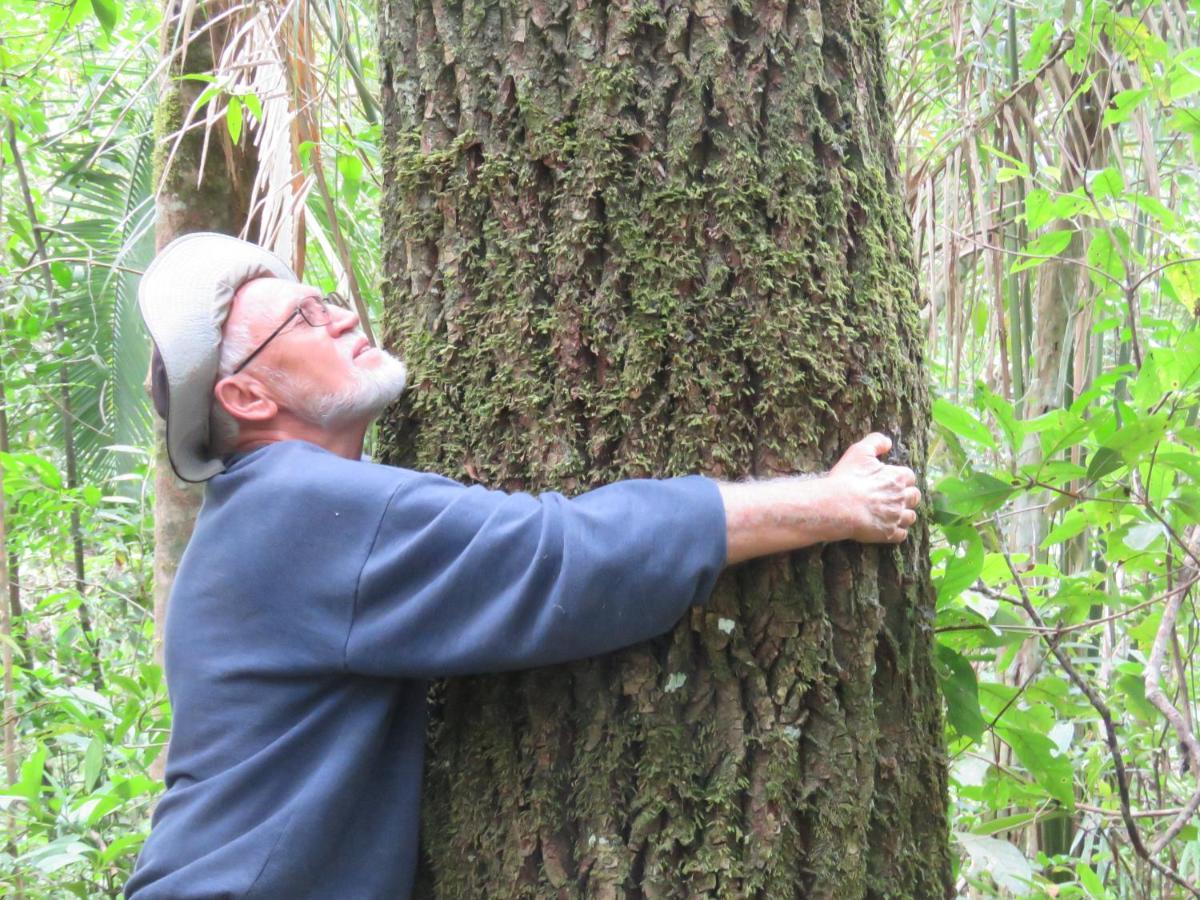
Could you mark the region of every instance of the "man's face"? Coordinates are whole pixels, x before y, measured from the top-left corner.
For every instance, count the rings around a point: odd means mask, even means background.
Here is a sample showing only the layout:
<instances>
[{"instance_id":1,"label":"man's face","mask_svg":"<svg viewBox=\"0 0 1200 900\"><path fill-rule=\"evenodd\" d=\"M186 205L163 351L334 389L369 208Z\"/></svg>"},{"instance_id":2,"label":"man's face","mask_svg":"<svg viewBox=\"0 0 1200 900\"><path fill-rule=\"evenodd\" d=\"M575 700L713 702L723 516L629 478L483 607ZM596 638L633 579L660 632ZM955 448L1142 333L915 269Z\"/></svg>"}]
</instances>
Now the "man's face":
<instances>
[{"instance_id":1,"label":"man's face","mask_svg":"<svg viewBox=\"0 0 1200 900\"><path fill-rule=\"evenodd\" d=\"M242 372L259 379L270 391L281 407L325 428L373 418L403 391L406 373L404 365L392 355L370 346L360 329L356 312L331 305L328 309L332 320L324 326L310 326L298 314ZM259 345L307 299L321 296L316 288L274 278L260 278L246 283L237 293L225 326L225 335L235 328L246 328L253 348Z\"/></svg>"}]
</instances>

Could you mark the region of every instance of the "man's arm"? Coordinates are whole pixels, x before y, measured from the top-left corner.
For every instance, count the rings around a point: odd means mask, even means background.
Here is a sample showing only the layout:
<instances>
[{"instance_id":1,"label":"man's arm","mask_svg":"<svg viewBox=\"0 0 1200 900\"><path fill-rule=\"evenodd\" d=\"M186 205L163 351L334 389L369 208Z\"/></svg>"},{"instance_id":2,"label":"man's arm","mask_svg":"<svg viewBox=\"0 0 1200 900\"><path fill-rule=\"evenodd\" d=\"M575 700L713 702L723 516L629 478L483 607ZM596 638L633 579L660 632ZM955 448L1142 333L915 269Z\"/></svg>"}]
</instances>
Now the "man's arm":
<instances>
[{"instance_id":1,"label":"man's arm","mask_svg":"<svg viewBox=\"0 0 1200 900\"><path fill-rule=\"evenodd\" d=\"M851 540L868 543L897 543L904 540L916 517L915 508L922 498L911 468L884 464L879 458L891 450L891 440L875 432L849 448L836 465L824 476L773 479L759 482L718 484L725 507L727 535L727 565L764 555L796 549L822 542Z\"/></svg>"}]
</instances>

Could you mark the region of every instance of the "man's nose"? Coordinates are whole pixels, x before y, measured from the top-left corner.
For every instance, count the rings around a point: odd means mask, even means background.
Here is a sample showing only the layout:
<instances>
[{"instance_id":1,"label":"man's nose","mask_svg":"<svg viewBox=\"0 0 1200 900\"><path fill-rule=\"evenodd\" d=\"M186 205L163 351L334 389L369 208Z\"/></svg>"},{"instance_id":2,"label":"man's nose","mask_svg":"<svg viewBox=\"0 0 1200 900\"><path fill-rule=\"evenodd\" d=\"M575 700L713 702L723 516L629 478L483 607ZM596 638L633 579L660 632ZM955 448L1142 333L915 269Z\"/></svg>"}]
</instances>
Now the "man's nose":
<instances>
[{"instance_id":1,"label":"man's nose","mask_svg":"<svg viewBox=\"0 0 1200 900\"><path fill-rule=\"evenodd\" d=\"M334 336L357 329L360 323L360 319L356 310L349 307L331 307L331 314L328 328Z\"/></svg>"}]
</instances>

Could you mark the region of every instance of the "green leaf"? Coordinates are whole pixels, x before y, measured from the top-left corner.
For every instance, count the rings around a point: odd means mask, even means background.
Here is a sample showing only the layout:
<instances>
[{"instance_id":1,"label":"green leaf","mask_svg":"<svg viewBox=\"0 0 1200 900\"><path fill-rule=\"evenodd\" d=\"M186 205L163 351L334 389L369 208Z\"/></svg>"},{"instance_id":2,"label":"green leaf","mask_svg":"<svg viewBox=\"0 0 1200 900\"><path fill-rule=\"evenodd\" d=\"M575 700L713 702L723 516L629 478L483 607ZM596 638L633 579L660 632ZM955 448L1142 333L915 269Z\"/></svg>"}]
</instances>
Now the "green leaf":
<instances>
[{"instance_id":1,"label":"green leaf","mask_svg":"<svg viewBox=\"0 0 1200 900\"><path fill-rule=\"evenodd\" d=\"M1108 448L1100 448L1090 459L1086 474L1086 478L1090 481L1095 482L1125 465L1120 454L1115 450Z\"/></svg>"},{"instance_id":2,"label":"green leaf","mask_svg":"<svg viewBox=\"0 0 1200 900\"><path fill-rule=\"evenodd\" d=\"M1167 123L1168 128L1174 131L1193 135L1200 134L1200 108L1178 107Z\"/></svg>"},{"instance_id":3,"label":"green leaf","mask_svg":"<svg viewBox=\"0 0 1200 900\"><path fill-rule=\"evenodd\" d=\"M1088 897L1094 900L1109 900L1110 896L1097 875L1088 865L1081 861L1076 863L1075 872L1077 879L1082 887L1087 891Z\"/></svg>"},{"instance_id":4,"label":"green leaf","mask_svg":"<svg viewBox=\"0 0 1200 900\"><path fill-rule=\"evenodd\" d=\"M1053 258L1057 256L1068 247L1074 234L1072 230L1061 230L1044 233L1027 244L1022 251L1028 257L1019 259L1010 269L1010 273L1015 273L1040 265L1049 258Z\"/></svg>"},{"instance_id":5,"label":"green leaf","mask_svg":"<svg viewBox=\"0 0 1200 900\"><path fill-rule=\"evenodd\" d=\"M942 398L936 398L932 406L932 414L935 421L954 434L993 449L996 445L989 430L968 411L954 405Z\"/></svg>"},{"instance_id":6,"label":"green leaf","mask_svg":"<svg viewBox=\"0 0 1200 900\"><path fill-rule=\"evenodd\" d=\"M357 156L351 155L342 155L338 157L337 168L342 177L342 183L345 201L348 206L353 207L357 200L363 173L363 164Z\"/></svg>"},{"instance_id":7,"label":"green leaf","mask_svg":"<svg viewBox=\"0 0 1200 900\"><path fill-rule=\"evenodd\" d=\"M1016 417L1015 412L1011 403L988 389L980 383L976 390L976 403L991 412L994 419L1004 433L1009 446L1014 452L1019 449L1018 443L1023 433L1022 425Z\"/></svg>"},{"instance_id":8,"label":"green leaf","mask_svg":"<svg viewBox=\"0 0 1200 900\"><path fill-rule=\"evenodd\" d=\"M1042 816L1037 810L1000 817L983 822L972 828L972 833L983 836L988 836L1001 832L1019 828L1027 824L1037 821Z\"/></svg>"},{"instance_id":9,"label":"green leaf","mask_svg":"<svg viewBox=\"0 0 1200 900\"><path fill-rule=\"evenodd\" d=\"M1055 527L1051 531L1041 543L1039 548L1044 549L1072 538L1083 532L1090 524L1084 510L1080 508L1076 508L1067 512L1062 521Z\"/></svg>"},{"instance_id":10,"label":"green leaf","mask_svg":"<svg viewBox=\"0 0 1200 900\"><path fill-rule=\"evenodd\" d=\"M1040 228L1055 217L1053 207L1050 201L1050 194L1046 189L1037 188L1032 190L1026 195L1025 204L1025 219L1028 226L1032 231Z\"/></svg>"},{"instance_id":11,"label":"green leaf","mask_svg":"<svg viewBox=\"0 0 1200 900\"><path fill-rule=\"evenodd\" d=\"M974 670L968 661L954 650L939 642L936 649L939 679L947 704L947 716L950 724L957 733L977 741L982 737L986 724L980 711L977 680Z\"/></svg>"},{"instance_id":12,"label":"green leaf","mask_svg":"<svg viewBox=\"0 0 1200 900\"><path fill-rule=\"evenodd\" d=\"M955 516L966 518L973 517L982 513L989 513L999 508L1019 488L1019 484L1003 481L985 473L972 473L963 479L952 476L942 479L935 489L943 497L946 509Z\"/></svg>"},{"instance_id":13,"label":"green leaf","mask_svg":"<svg viewBox=\"0 0 1200 900\"><path fill-rule=\"evenodd\" d=\"M1087 257L1088 264L1108 276L1111 281L1117 284L1123 284L1126 274L1126 269L1120 253L1113 243L1108 233L1104 231L1098 231L1094 235L1088 248ZM1098 285L1103 287L1103 278L1096 271L1088 271Z\"/></svg>"},{"instance_id":14,"label":"green leaf","mask_svg":"<svg viewBox=\"0 0 1200 900\"><path fill-rule=\"evenodd\" d=\"M1096 200L1118 197L1125 189L1125 182L1120 170L1114 167L1108 167L1097 173L1092 179L1090 188L1093 196Z\"/></svg>"},{"instance_id":15,"label":"green leaf","mask_svg":"<svg viewBox=\"0 0 1200 900\"><path fill-rule=\"evenodd\" d=\"M973 585L981 573L985 556L983 544L978 531L972 527L952 527L946 529L947 539L957 545L954 550L961 548L964 552L960 555L956 552L949 557L945 572L939 583L937 590L939 604L951 599Z\"/></svg>"},{"instance_id":16,"label":"green leaf","mask_svg":"<svg viewBox=\"0 0 1200 900\"><path fill-rule=\"evenodd\" d=\"M1120 91L1113 97L1111 107L1105 111L1103 118L1103 126L1107 128L1112 125L1127 121L1131 116L1136 108L1150 93L1151 89L1147 87L1136 89Z\"/></svg>"},{"instance_id":17,"label":"green leaf","mask_svg":"<svg viewBox=\"0 0 1200 900\"><path fill-rule=\"evenodd\" d=\"M241 100L246 109L257 123L261 123L263 115L261 102L257 94L252 93L240 94Z\"/></svg>"},{"instance_id":18,"label":"green leaf","mask_svg":"<svg viewBox=\"0 0 1200 900\"><path fill-rule=\"evenodd\" d=\"M1146 522L1135 525L1125 534L1123 541L1130 549L1139 550L1144 550L1151 546L1158 539L1164 537L1164 532L1161 525L1156 522Z\"/></svg>"},{"instance_id":19,"label":"green leaf","mask_svg":"<svg viewBox=\"0 0 1200 900\"><path fill-rule=\"evenodd\" d=\"M1031 71L1038 69L1042 64L1052 44L1056 23L1052 20L1047 20L1039 24L1034 30L1029 40L1029 46L1021 60L1021 65L1024 70Z\"/></svg>"},{"instance_id":20,"label":"green leaf","mask_svg":"<svg viewBox=\"0 0 1200 900\"><path fill-rule=\"evenodd\" d=\"M114 0L92 0L92 11L106 34L110 36L118 20L119 10Z\"/></svg>"},{"instance_id":21,"label":"green leaf","mask_svg":"<svg viewBox=\"0 0 1200 900\"><path fill-rule=\"evenodd\" d=\"M226 123L231 140L235 145L239 142L242 129L243 119L243 111L242 104L238 97L234 96L229 96L226 112Z\"/></svg>"},{"instance_id":22,"label":"green leaf","mask_svg":"<svg viewBox=\"0 0 1200 900\"><path fill-rule=\"evenodd\" d=\"M90 742L84 756L83 771L85 790L89 792L93 790L98 780L104 764L105 748L105 741L97 735Z\"/></svg>"},{"instance_id":23,"label":"green leaf","mask_svg":"<svg viewBox=\"0 0 1200 900\"><path fill-rule=\"evenodd\" d=\"M51 275L56 283L65 290L70 289L74 282L74 275L71 267L61 262L56 261L50 264Z\"/></svg>"},{"instance_id":24,"label":"green leaf","mask_svg":"<svg viewBox=\"0 0 1200 900\"><path fill-rule=\"evenodd\" d=\"M1166 290L1164 292L1180 303L1190 312L1194 314L1200 307L1200 260L1178 259L1169 262L1163 272Z\"/></svg>"},{"instance_id":25,"label":"green leaf","mask_svg":"<svg viewBox=\"0 0 1200 900\"><path fill-rule=\"evenodd\" d=\"M1021 763L1040 786L1052 797L1068 808L1074 808L1073 768L1069 757L1059 753L1055 744L1049 737L1033 731L999 724L995 731L1010 746Z\"/></svg>"},{"instance_id":26,"label":"green leaf","mask_svg":"<svg viewBox=\"0 0 1200 900\"><path fill-rule=\"evenodd\" d=\"M1116 686L1125 696L1126 708L1144 723L1149 724L1155 723L1160 715L1157 709L1146 699L1144 680L1140 674L1136 675L1126 673L1117 677L1115 681Z\"/></svg>"}]
</instances>

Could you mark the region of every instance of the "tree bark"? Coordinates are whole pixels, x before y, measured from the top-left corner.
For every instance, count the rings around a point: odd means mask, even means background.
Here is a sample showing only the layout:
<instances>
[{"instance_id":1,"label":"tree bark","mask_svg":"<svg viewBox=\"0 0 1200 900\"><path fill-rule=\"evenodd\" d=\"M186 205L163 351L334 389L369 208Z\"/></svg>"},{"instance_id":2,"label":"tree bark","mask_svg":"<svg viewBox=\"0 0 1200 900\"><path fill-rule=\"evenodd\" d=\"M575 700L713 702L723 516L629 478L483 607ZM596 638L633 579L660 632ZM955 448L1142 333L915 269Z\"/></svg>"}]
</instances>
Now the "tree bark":
<instances>
[{"instance_id":1,"label":"tree bark","mask_svg":"<svg viewBox=\"0 0 1200 900\"><path fill-rule=\"evenodd\" d=\"M873 2L646 4L386 1L381 12L385 155L386 334L411 363L414 388L380 432L390 460L510 489L579 491L617 478L702 472L726 478L821 470L869 429L890 433L900 458L920 471L925 461L927 408L915 274L894 157L879 8ZM450 681L437 690L424 802L424 853L418 895L446 897L943 896L951 886L940 697L931 660L933 608L926 528L920 524L902 548L837 544L736 568L669 636L613 655L550 670Z\"/></svg>"},{"instance_id":2,"label":"tree bark","mask_svg":"<svg viewBox=\"0 0 1200 900\"><path fill-rule=\"evenodd\" d=\"M175 143L196 98L208 84L179 77L185 74L210 74L231 26L229 18L220 19L232 5L224 0L208 0L197 5L191 22L192 37L181 51L179 39L180 0L166 0L160 52L173 59L155 117L156 250L183 234L198 231L213 231L238 235L249 217L253 179L258 156L246 136L237 146L232 144L222 122L214 127L209 138L202 127L192 127ZM164 422L155 417L155 586L156 655L161 653L161 637L169 594L182 553L191 535L202 497L202 488L177 479L166 453ZM205 140L211 141L207 154L203 153Z\"/></svg>"}]
</instances>

